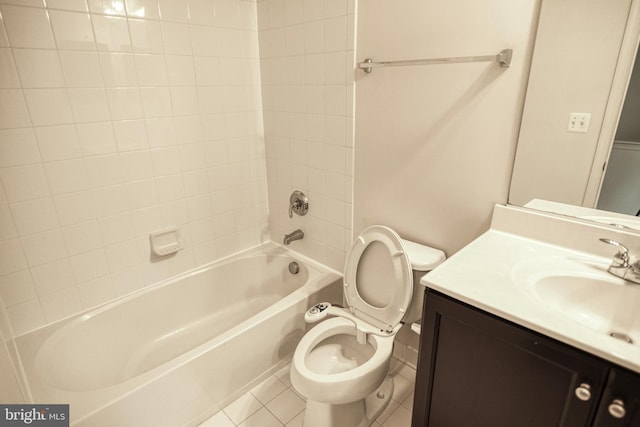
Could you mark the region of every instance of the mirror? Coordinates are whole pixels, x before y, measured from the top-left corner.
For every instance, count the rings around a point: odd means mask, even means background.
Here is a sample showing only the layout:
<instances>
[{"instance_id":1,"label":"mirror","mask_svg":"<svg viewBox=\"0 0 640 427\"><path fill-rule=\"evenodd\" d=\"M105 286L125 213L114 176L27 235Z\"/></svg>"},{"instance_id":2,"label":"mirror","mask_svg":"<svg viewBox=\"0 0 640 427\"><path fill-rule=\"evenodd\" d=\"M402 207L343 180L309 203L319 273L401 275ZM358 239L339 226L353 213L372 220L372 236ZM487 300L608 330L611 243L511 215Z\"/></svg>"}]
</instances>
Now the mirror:
<instances>
[{"instance_id":1,"label":"mirror","mask_svg":"<svg viewBox=\"0 0 640 427\"><path fill-rule=\"evenodd\" d=\"M640 35L640 0L543 0L520 131L508 203L613 223L610 218L621 218L620 212L635 215L640 207L640 191L637 185L639 175L633 175L634 185L624 181L632 158L629 149L633 148L638 160L630 172L638 174L640 170L640 144L627 144L640 141L637 116L640 109L640 70L634 74L634 80L629 85ZM571 113L590 119L583 130L569 131ZM623 120L629 115L635 130L629 131ZM630 111L621 112L628 84L629 92L625 106ZM594 208L616 212L611 214L594 211ZM621 191L631 188L632 194ZM619 117L621 126L617 133Z\"/></svg>"}]
</instances>

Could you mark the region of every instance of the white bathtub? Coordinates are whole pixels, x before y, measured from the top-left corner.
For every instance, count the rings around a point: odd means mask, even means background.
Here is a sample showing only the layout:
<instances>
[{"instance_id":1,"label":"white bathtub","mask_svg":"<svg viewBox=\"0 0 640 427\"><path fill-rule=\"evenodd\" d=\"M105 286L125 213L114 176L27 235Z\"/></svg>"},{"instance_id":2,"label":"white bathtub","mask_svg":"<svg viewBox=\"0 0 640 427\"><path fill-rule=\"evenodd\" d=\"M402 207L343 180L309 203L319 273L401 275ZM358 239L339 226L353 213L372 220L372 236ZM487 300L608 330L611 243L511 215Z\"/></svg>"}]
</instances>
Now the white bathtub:
<instances>
[{"instance_id":1,"label":"white bathtub","mask_svg":"<svg viewBox=\"0 0 640 427\"><path fill-rule=\"evenodd\" d=\"M323 300L341 301L340 275L326 267L272 244L266 244L160 283L106 305L25 334L16 339L34 403L70 403L71 424L75 426L174 426L195 425L218 410L257 377L287 360L305 331L304 313L310 305ZM301 268L299 274L290 274L288 264L295 260Z\"/></svg>"}]
</instances>

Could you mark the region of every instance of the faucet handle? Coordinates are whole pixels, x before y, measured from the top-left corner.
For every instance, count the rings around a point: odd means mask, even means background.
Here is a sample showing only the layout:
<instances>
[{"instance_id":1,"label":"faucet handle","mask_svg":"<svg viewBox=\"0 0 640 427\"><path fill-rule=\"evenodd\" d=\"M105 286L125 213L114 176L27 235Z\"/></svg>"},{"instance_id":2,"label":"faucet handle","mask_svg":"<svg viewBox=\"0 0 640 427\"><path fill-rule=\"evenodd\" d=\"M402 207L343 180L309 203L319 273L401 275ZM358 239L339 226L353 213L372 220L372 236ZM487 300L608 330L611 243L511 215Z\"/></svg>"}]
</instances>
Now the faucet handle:
<instances>
[{"instance_id":1,"label":"faucet handle","mask_svg":"<svg viewBox=\"0 0 640 427\"><path fill-rule=\"evenodd\" d=\"M618 247L618 253L614 257L614 262L618 263L617 267L629 268L629 263L630 259L629 252L628 248L624 245L614 240L605 238L598 239L603 242Z\"/></svg>"}]
</instances>

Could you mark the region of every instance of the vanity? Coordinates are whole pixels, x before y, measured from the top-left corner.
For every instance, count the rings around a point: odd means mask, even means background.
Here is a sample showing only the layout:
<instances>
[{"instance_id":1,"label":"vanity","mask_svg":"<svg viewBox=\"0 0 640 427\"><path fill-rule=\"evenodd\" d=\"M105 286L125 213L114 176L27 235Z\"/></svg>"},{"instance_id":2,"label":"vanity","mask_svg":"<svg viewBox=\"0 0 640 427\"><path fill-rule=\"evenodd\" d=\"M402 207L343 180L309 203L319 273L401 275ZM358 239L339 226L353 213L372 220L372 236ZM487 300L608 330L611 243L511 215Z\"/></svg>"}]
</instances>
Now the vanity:
<instances>
[{"instance_id":1,"label":"vanity","mask_svg":"<svg viewBox=\"0 0 640 427\"><path fill-rule=\"evenodd\" d=\"M421 284L427 287L422 324L412 427L515 427L640 426L640 285L630 283L607 272L618 249L599 240L609 239L628 247L630 254L640 255L640 234L630 230L512 206L496 206L490 229L422 279Z\"/></svg>"}]
</instances>

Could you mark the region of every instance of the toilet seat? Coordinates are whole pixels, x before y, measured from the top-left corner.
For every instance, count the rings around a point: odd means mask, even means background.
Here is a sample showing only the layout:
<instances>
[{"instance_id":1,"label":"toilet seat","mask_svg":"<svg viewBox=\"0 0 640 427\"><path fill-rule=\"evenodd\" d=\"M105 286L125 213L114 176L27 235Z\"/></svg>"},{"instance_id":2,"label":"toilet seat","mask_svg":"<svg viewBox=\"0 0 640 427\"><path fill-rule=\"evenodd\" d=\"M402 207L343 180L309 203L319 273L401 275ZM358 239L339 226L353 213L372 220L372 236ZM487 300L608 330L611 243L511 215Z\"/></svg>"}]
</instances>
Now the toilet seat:
<instances>
[{"instance_id":1,"label":"toilet seat","mask_svg":"<svg viewBox=\"0 0 640 427\"><path fill-rule=\"evenodd\" d=\"M390 228L378 225L374 225L364 230L353 243L345 265L344 278L344 295L351 312L357 317L386 332L394 331L403 318L411 302L413 294L413 278L411 265L400 237Z\"/></svg>"},{"instance_id":2,"label":"toilet seat","mask_svg":"<svg viewBox=\"0 0 640 427\"><path fill-rule=\"evenodd\" d=\"M310 369L307 363L307 356L324 340L330 337L341 334L355 336L354 324L350 320L340 317L335 317L321 322L305 334L298 345L293 357L291 374L293 383L298 391L309 399L318 400L328 403L344 403L357 400L373 392L381 384L385 377L384 372L387 372L393 348L394 336L380 336L372 334L367 335L367 341L375 350L369 359L360 365L352 369L337 373L329 374L316 372Z\"/></svg>"}]
</instances>

